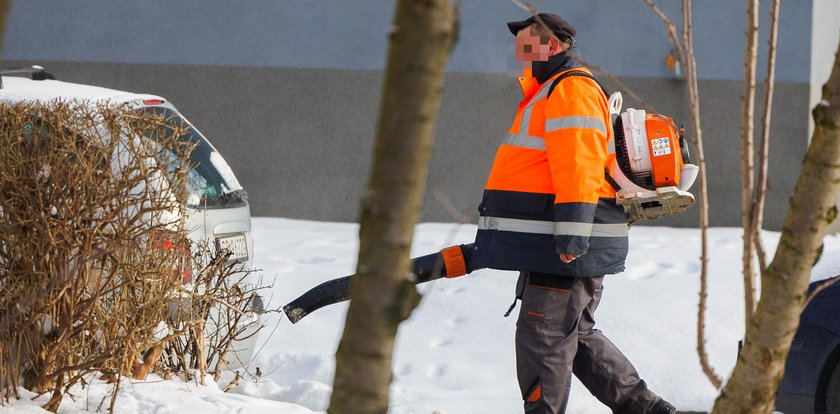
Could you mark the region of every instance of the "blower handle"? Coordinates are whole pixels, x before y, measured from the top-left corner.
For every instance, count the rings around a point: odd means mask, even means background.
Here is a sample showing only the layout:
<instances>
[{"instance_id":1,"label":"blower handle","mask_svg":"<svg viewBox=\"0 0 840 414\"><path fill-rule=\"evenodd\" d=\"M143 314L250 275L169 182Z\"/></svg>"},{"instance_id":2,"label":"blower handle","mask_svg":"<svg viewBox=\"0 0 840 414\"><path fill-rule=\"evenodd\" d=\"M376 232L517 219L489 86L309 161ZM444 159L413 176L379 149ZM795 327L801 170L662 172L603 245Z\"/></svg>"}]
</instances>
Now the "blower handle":
<instances>
[{"instance_id":1,"label":"blower handle","mask_svg":"<svg viewBox=\"0 0 840 414\"><path fill-rule=\"evenodd\" d=\"M609 110L611 115L619 115L623 104L623 98L621 92L617 91L610 95L608 101Z\"/></svg>"}]
</instances>

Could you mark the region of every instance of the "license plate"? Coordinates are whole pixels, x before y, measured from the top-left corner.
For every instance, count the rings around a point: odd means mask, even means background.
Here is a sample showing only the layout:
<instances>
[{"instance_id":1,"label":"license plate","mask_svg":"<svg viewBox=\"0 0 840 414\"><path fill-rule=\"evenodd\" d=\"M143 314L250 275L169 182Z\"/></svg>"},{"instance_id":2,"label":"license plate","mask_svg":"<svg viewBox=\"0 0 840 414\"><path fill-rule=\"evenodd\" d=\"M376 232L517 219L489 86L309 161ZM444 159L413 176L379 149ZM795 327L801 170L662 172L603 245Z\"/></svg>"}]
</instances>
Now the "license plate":
<instances>
[{"instance_id":1,"label":"license plate","mask_svg":"<svg viewBox=\"0 0 840 414\"><path fill-rule=\"evenodd\" d=\"M246 239L244 234L230 236L218 237L216 241L218 251L226 250L231 253L229 261L235 260L244 261L248 259L248 251Z\"/></svg>"}]
</instances>

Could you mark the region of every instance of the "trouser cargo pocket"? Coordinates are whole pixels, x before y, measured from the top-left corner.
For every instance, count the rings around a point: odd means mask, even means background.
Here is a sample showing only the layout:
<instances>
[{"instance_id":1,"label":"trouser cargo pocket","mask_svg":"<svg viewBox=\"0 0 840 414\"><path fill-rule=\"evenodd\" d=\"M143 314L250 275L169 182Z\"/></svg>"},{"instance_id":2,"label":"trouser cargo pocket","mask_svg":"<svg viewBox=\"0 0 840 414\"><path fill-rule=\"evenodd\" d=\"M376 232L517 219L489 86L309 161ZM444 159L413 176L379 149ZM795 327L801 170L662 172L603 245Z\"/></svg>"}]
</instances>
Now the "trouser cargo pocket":
<instances>
[{"instance_id":1,"label":"trouser cargo pocket","mask_svg":"<svg viewBox=\"0 0 840 414\"><path fill-rule=\"evenodd\" d=\"M575 277L528 272L522 291L522 305L520 319L531 320L536 320L554 323L562 322L571 316L567 310L570 297L570 292L575 282Z\"/></svg>"}]
</instances>

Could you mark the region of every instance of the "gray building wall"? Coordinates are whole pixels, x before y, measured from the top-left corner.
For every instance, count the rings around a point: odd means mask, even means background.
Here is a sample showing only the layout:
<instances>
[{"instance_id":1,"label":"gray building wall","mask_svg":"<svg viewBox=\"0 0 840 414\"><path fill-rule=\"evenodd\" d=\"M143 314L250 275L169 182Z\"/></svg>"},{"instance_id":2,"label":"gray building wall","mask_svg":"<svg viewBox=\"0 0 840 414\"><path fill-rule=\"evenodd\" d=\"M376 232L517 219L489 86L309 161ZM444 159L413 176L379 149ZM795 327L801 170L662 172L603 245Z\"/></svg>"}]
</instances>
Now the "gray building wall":
<instances>
[{"instance_id":1,"label":"gray building wall","mask_svg":"<svg viewBox=\"0 0 840 414\"><path fill-rule=\"evenodd\" d=\"M822 93L821 89L828 79L832 69L835 55L840 41L840 1L834 0L814 0L813 13L814 18L812 39L811 74L811 84L810 103L809 107L813 108L821 99ZM840 233L840 220L836 220L828 226L827 233ZM813 119L809 117L809 131L813 131L814 124ZM840 205L840 194L836 200Z\"/></svg>"},{"instance_id":2,"label":"gray building wall","mask_svg":"<svg viewBox=\"0 0 840 414\"><path fill-rule=\"evenodd\" d=\"M834 0L813 0L813 14L812 41L811 64L811 108L821 99L821 88L828 79L833 65L835 55L840 37L840 1Z\"/></svg>"},{"instance_id":3,"label":"gray building wall","mask_svg":"<svg viewBox=\"0 0 840 414\"><path fill-rule=\"evenodd\" d=\"M71 2L31 0L14 4L8 24L4 54L7 65L43 64L63 80L158 94L169 99L206 134L227 159L250 194L254 215L354 222L367 175L375 129L393 1L329 1L255 0L243 4L218 1L183 0L179 2L82 0ZM521 95L511 75L518 69L512 54L512 37L503 22L526 17L526 13L507 1L464 0L461 9L461 36L449 64L422 220L431 221L472 220L497 147L510 123ZM738 145L745 5L727 0L707 0L694 13L706 156L708 161L712 226L739 225L740 191ZM689 122L683 83L669 75L663 62L670 49L664 26L642 2L578 1L543 1L543 10L559 12L578 28L578 46L583 58L616 74L650 104L679 122ZM811 48L811 9L810 5L783 3L774 123L767 226L779 228L808 139L808 112L811 90ZM696 224L696 211L676 217L657 220L650 224L689 226ZM665 12L679 21L677 5L661 2Z\"/></svg>"}]
</instances>

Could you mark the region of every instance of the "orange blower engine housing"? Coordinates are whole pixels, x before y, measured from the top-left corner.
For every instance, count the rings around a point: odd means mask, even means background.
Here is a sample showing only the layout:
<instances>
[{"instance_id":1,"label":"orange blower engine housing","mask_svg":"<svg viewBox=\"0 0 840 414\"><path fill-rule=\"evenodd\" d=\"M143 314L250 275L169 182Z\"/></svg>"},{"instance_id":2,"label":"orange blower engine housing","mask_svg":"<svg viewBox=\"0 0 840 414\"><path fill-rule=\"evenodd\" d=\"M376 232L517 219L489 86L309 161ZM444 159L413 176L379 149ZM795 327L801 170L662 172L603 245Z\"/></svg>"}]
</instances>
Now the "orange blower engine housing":
<instances>
[{"instance_id":1,"label":"orange blower engine housing","mask_svg":"<svg viewBox=\"0 0 840 414\"><path fill-rule=\"evenodd\" d=\"M614 117L613 126L616 154L615 163L610 171L616 192L616 202L623 206L630 222L682 213L685 209L694 204L694 197L688 190L696 179L699 168L691 164L687 145L684 138L684 129L677 127L671 118L658 114L648 114L644 111L630 108L619 114L621 107L621 98L619 93L615 93L610 99L610 110Z\"/></svg>"},{"instance_id":2,"label":"orange blower engine housing","mask_svg":"<svg viewBox=\"0 0 840 414\"><path fill-rule=\"evenodd\" d=\"M680 149L680 134L672 119L663 115L655 114L645 114L645 123L652 166L653 179L655 187L677 186L680 181L680 169L684 163Z\"/></svg>"}]
</instances>

